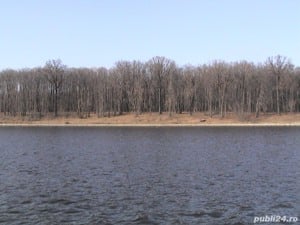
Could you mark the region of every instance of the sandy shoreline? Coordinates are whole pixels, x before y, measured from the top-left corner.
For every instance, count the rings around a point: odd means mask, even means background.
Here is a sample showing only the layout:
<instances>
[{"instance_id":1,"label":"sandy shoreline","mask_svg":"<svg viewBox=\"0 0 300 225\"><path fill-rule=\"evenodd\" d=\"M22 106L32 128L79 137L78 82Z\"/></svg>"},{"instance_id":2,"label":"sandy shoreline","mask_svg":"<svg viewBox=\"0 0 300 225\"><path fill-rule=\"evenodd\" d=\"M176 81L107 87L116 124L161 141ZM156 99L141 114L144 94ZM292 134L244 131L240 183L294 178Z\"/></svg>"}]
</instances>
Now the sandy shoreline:
<instances>
[{"instance_id":1,"label":"sandy shoreline","mask_svg":"<svg viewBox=\"0 0 300 225\"><path fill-rule=\"evenodd\" d=\"M176 114L172 116L165 114L161 115L153 113L147 113L137 116L134 114L129 113L120 116L110 117L98 117L95 115L91 115L90 117L81 119L77 117L73 116L66 117L62 116L56 117L45 117L39 120L33 120L29 118L15 117L0 117L0 127L300 127L300 113L276 115L277 114L265 114L256 119L255 115L249 115L243 118L238 117L233 114L228 114L225 119L218 116L210 117L202 113L196 113L192 115L186 114Z\"/></svg>"},{"instance_id":2,"label":"sandy shoreline","mask_svg":"<svg viewBox=\"0 0 300 225\"><path fill-rule=\"evenodd\" d=\"M251 123L234 123L230 124L226 123L220 124L51 124L53 123L45 124L46 123L40 124L29 124L24 123L18 124L12 124L9 123L5 124L0 124L0 127L300 127L300 123L289 123L283 124L277 123L279 124L273 123L261 123L257 124Z\"/></svg>"}]
</instances>

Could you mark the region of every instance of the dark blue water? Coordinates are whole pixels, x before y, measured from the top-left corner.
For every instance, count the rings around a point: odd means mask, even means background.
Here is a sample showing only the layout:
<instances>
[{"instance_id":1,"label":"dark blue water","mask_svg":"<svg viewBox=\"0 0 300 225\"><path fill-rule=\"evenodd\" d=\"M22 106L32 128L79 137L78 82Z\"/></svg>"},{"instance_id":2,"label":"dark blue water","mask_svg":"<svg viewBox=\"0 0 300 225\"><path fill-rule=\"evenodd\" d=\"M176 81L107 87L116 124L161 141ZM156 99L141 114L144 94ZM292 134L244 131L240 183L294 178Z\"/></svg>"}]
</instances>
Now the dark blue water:
<instances>
[{"instance_id":1,"label":"dark blue water","mask_svg":"<svg viewBox=\"0 0 300 225\"><path fill-rule=\"evenodd\" d=\"M300 208L300 165L300 128L218 128L0 128L0 224L252 224L255 216L274 215L299 216Z\"/></svg>"}]
</instances>

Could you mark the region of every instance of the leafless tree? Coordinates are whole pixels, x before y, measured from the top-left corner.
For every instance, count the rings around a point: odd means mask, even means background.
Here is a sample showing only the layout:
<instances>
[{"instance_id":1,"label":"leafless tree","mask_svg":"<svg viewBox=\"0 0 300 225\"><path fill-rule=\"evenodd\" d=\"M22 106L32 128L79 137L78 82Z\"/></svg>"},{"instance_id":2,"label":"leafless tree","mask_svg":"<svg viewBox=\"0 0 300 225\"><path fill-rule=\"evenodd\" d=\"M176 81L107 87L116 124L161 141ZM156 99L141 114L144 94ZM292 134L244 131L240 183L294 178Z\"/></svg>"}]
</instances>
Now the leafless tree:
<instances>
[{"instance_id":1,"label":"leafless tree","mask_svg":"<svg viewBox=\"0 0 300 225\"><path fill-rule=\"evenodd\" d=\"M66 66L62 64L62 61L58 59L56 60L51 60L47 61L45 66L44 69L46 78L48 81L50 85L50 89L51 99L52 105L54 109L54 115L57 116L58 116L58 103L60 92L60 90L62 86L63 81L63 77Z\"/></svg>"},{"instance_id":2,"label":"leafless tree","mask_svg":"<svg viewBox=\"0 0 300 225\"><path fill-rule=\"evenodd\" d=\"M155 82L157 92L158 110L159 114L161 114L164 109L163 107L165 99L166 90L165 85L166 81L166 77L170 74L172 70L175 66L175 62L171 60L164 57L158 57L158 56L153 58L148 62L148 66L150 74L152 75Z\"/></svg>"},{"instance_id":3,"label":"leafless tree","mask_svg":"<svg viewBox=\"0 0 300 225\"><path fill-rule=\"evenodd\" d=\"M275 77L276 81L276 101L277 113L280 114L280 89L281 79L284 74L288 70L291 68L291 64L287 59L286 57L279 55L278 55L274 57L269 57L267 60L267 64L270 68L271 72Z\"/></svg>"}]
</instances>

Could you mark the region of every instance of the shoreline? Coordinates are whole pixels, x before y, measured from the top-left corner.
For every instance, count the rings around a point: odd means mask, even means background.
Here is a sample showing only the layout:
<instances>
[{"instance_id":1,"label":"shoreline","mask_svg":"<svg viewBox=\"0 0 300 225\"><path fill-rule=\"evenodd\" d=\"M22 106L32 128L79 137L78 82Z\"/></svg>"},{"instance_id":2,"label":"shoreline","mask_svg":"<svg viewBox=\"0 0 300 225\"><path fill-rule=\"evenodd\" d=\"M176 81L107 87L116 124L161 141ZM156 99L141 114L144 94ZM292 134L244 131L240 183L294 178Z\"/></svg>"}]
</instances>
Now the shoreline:
<instances>
[{"instance_id":1,"label":"shoreline","mask_svg":"<svg viewBox=\"0 0 300 225\"><path fill-rule=\"evenodd\" d=\"M256 123L230 123L208 124L54 124L48 123L50 124L40 123L42 124L20 123L3 123L5 124L0 124L0 128L3 127L71 127L69 128L76 127L129 127L300 127L300 123Z\"/></svg>"},{"instance_id":2,"label":"shoreline","mask_svg":"<svg viewBox=\"0 0 300 225\"><path fill-rule=\"evenodd\" d=\"M74 116L46 117L39 120L32 120L32 118L12 117L0 117L0 127L300 127L300 113L276 115L277 114L265 114L258 118L256 118L254 114L246 115L242 118L234 114L228 114L226 118L222 118L219 116L210 117L203 113L196 113L192 115L184 114L170 116L166 114L161 115L152 113L145 113L138 116L131 113L112 117L98 117L94 114L87 118L79 118Z\"/></svg>"}]
</instances>

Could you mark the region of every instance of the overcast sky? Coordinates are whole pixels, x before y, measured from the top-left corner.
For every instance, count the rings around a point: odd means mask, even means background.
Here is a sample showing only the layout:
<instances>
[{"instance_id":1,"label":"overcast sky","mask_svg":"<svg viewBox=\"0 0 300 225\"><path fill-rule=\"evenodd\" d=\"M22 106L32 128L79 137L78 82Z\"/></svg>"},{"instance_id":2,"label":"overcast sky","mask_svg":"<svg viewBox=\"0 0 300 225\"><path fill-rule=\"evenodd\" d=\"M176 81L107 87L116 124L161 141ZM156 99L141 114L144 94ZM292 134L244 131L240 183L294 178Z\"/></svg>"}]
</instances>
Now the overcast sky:
<instances>
[{"instance_id":1,"label":"overcast sky","mask_svg":"<svg viewBox=\"0 0 300 225\"><path fill-rule=\"evenodd\" d=\"M0 69L11 68L17 69L29 67L43 66L47 60L60 58L67 65L71 67L112 67L117 60L138 60L145 61L155 56L163 56L175 60L179 65L190 64L196 65L210 62L214 60L236 61L245 59L256 63L265 61L267 57L280 54L289 58L295 65L300 66L300 1L295 0L133 0L7 0L0 0Z\"/></svg>"}]
</instances>

